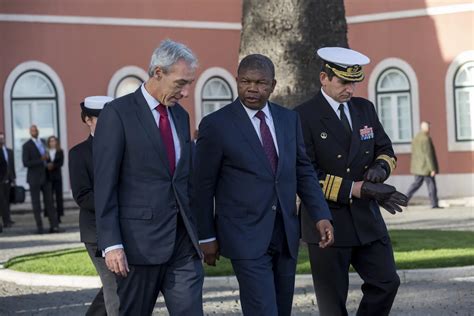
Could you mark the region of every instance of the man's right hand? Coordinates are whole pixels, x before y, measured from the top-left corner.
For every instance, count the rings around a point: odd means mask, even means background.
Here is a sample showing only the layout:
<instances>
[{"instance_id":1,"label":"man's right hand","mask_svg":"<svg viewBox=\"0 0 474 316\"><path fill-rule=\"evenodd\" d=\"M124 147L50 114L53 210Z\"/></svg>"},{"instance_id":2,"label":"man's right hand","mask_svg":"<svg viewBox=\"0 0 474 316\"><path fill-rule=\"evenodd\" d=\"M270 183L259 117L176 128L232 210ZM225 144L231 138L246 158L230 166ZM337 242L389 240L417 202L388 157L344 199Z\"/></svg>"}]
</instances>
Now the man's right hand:
<instances>
[{"instance_id":1,"label":"man's right hand","mask_svg":"<svg viewBox=\"0 0 474 316\"><path fill-rule=\"evenodd\" d=\"M217 240L213 240L213 241L202 243L201 242L200 247L204 255L204 262L211 266L216 266L216 260L219 260L219 248Z\"/></svg>"},{"instance_id":2,"label":"man's right hand","mask_svg":"<svg viewBox=\"0 0 474 316\"><path fill-rule=\"evenodd\" d=\"M130 271L128 265L127 259L125 254L124 249L120 248L119 249L115 249L108 251L105 255L105 262L109 270L118 275L123 276L121 277L126 277L128 272Z\"/></svg>"}]
</instances>

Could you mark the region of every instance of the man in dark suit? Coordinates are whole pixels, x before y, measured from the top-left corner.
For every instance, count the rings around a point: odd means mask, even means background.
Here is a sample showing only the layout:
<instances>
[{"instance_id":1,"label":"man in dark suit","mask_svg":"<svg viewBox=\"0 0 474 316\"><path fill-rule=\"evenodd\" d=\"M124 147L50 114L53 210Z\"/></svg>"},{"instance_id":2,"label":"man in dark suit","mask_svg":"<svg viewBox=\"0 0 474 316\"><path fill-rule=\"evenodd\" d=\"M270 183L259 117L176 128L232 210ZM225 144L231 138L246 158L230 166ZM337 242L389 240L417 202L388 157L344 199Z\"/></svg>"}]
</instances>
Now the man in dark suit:
<instances>
[{"instance_id":1,"label":"man in dark suit","mask_svg":"<svg viewBox=\"0 0 474 316\"><path fill-rule=\"evenodd\" d=\"M306 204L302 208L302 237L308 244L313 278L320 315L347 315L346 304L348 289L348 277L349 267L351 264L364 281L362 288L364 294L357 315L388 315L397 291L400 281L396 271L391 243L377 202L393 213L402 209L398 205L406 205L407 199L393 187L380 183L386 180L395 167L396 159L391 142L380 123L372 103L365 99L353 97L355 83L363 80L364 76L361 65L368 64L369 58L353 50L338 48L322 48L317 52L323 60L323 66L320 74L321 90L316 96L296 108L302 121L303 133L307 151L317 173L332 214L335 232L335 242L333 246L325 249L317 247L319 237L310 223Z\"/></svg>"},{"instance_id":2,"label":"man in dark suit","mask_svg":"<svg viewBox=\"0 0 474 316\"><path fill-rule=\"evenodd\" d=\"M331 216L313 169L306 154L298 114L267 101L276 84L274 65L268 57L256 54L245 57L239 65L237 80L239 97L232 103L204 118L199 127L199 135L196 148L192 206L198 217L198 231L205 262L213 266L220 253L230 259L239 283L241 304L244 315L291 315L297 255L299 246L300 228L296 204L296 193L308 206L312 227L321 237L320 247L325 247L333 243Z\"/></svg>"},{"instance_id":3,"label":"man in dark suit","mask_svg":"<svg viewBox=\"0 0 474 316\"><path fill-rule=\"evenodd\" d=\"M79 223L81 240L84 244L99 276L103 285L86 312L86 315L107 315L111 316L118 315L119 311L119 299L117 293L117 287L115 275L108 269L100 252L98 253L94 199L93 155L92 150L93 138L98 117L105 104L113 100L111 97L101 96L86 97L83 103L81 101L81 120L89 127L90 135L86 140L73 147L69 152L69 169L71 188L74 199L80 208Z\"/></svg>"},{"instance_id":4,"label":"man in dark suit","mask_svg":"<svg viewBox=\"0 0 474 316\"><path fill-rule=\"evenodd\" d=\"M117 274L118 288L121 315L151 315L158 295L163 294L170 315L202 315L202 295L203 271L194 220L189 205L189 178L192 166L189 115L177 102L188 96L198 62L192 52L183 44L165 40L153 53L149 69L150 78L135 92L115 100L108 104L101 113L96 129L93 146L95 202L99 248L105 251L105 258L108 268Z\"/></svg>"},{"instance_id":5,"label":"man in dark suit","mask_svg":"<svg viewBox=\"0 0 474 316\"><path fill-rule=\"evenodd\" d=\"M11 227L15 222L11 219L10 202L9 198L11 186L14 186L16 177L14 162L13 151L6 147L4 133L0 131L0 167L4 166L5 171L0 173L0 205L2 214L3 224L6 227Z\"/></svg>"},{"instance_id":6,"label":"man in dark suit","mask_svg":"<svg viewBox=\"0 0 474 316\"><path fill-rule=\"evenodd\" d=\"M47 178L47 174L46 163L49 158L46 150L46 146L43 140L38 137L39 133L38 129L36 125L32 125L30 128L31 139L23 144L22 153L22 158L23 164L27 169L27 182L29 185L33 209L35 219L37 227L37 233L41 235L44 231L41 216L40 192L43 192L43 199L50 226L49 233L57 233L65 231L58 224L58 220L56 211L53 205L52 196L52 190L51 183Z\"/></svg>"}]
</instances>

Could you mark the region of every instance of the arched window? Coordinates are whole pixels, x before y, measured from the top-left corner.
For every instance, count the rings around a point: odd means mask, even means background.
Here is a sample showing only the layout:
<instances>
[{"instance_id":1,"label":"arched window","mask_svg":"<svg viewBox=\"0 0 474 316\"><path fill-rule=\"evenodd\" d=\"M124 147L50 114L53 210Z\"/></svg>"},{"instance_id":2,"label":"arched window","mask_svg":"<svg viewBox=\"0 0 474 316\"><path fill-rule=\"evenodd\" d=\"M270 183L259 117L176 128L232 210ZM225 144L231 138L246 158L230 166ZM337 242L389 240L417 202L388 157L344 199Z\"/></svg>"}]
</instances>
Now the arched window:
<instances>
[{"instance_id":1,"label":"arched window","mask_svg":"<svg viewBox=\"0 0 474 316\"><path fill-rule=\"evenodd\" d=\"M123 78L122 78L118 84L117 85L114 94L114 98L120 97L127 94L134 92L143 82L144 81L140 78L136 76L128 76Z\"/></svg>"},{"instance_id":2,"label":"arched window","mask_svg":"<svg viewBox=\"0 0 474 316\"><path fill-rule=\"evenodd\" d=\"M232 102L233 100L233 95L232 90L228 82L226 82L223 78L219 77L212 77L206 81L202 89L202 117L215 111Z\"/></svg>"},{"instance_id":3,"label":"arched window","mask_svg":"<svg viewBox=\"0 0 474 316\"><path fill-rule=\"evenodd\" d=\"M454 93L455 129L456 141L474 141L474 65L474 61L469 61L460 66L456 72L454 80Z\"/></svg>"},{"instance_id":4,"label":"arched window","mask_svg":"<svg viewBox=\"0 0 474 316\"><path fill-rule=\"evenodd\" d=\"M410 83L408 78L402 70L395 68L388 68L380 74L377 80L376 87L376 101L379 118L386 132L394 144L410 143L413 135L412 124L412 115L411 92Z\"/></svg>"},{"instance_id":5,"label":"arched window","mask_svg":"<svg viewBox=\"0 0 474 316\"><path fill-rule=\"evenodd\" d=\"M148 74L144 70L139 67L135 66L125 66L116 71L109 82L107 94L113 98L117 98L130 93L134 92L142 83L148 79Z\"/></svg>"},{"instance_id":6,"label":"arched window","mask_svg":"<svg viewBox=\"0 0 474 316\"><path fill-rule=\"evenodd\" d=\"M58 115L58 93L52 81L46 74L36 70L29 70L19 75L14 82L11 92L11 107L13 146L17 176L19 184L23 184L26 177L26 170L23 166L22 159L22 146L30 137L29 130L30 126L34 124L38 127L40 134L40 138L46 138L52 135L60 137L60 133Z\"/></svg>"}]
</instances>

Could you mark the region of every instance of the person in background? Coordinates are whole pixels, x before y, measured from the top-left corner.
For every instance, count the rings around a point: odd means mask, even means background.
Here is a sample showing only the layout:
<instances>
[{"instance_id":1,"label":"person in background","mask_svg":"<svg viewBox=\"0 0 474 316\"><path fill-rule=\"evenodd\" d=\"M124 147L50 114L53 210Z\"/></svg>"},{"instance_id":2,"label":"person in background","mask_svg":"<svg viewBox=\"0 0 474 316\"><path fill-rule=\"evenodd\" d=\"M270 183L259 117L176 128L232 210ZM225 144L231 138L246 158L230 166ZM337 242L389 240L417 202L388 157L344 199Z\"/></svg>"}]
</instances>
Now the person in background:
<instances>
[{"instance_id":1,"label":"person in background","mask_svg":"<svg viewBox=\"0 0 474 316\"><path fill-rule=\"evenodd\" d=\"M48 178L51 183L52 187L53 201L55 204L56 211L58 218L58 222L61 223L61 218L64 214L63 203L63 193L62 174L61 169L63 165L64 161L64 153L60 146L59 139L55 136L50 136L47 140L47 144L49 160L48 158L47 162Z\"/></svg>"},{"instance_id":2,"label":"person in background","mask_svg":"<svg viewBox=\"0 0 474 316\"><path fill-rule=\"evenodd\" d=\"M50 227L49 233L55 233L64 232L64 229L60 228L58 222L57 214L53 204L51 183L48 179L47 174L47 162L49 158L44 141L39 138L39 132L36 125L32 125L30 128L31 139L24 143L22 149L22 160L23 164L27 170L27 182L29 185L33 210L37 228L36 234L44 234L42 219L41 218L41 211L40 192L42 192L47 216L48 216Z\"/></svg>"},{"instance_id":3,"label":"person in background","mask_svg":"<svg viewBox=\"0 0 474 316\"><path fill-rule=\"evenodd\" d=\"M11 227L15 222L11 219L10 202L10 191L11 187L15 185L16 177L14 161L13 151L5 146L5 137L3 132L0 132L0 165L2 165L4 159L5 163L6 169L5 173L0 173L0 210L3 221L4 227Z\"/></svg>"},{"instance_id":4,"label":"person in background","mask_svg":"<svg viewBox=\"0 0 474 316\"><path fill-rule=\"evenodd\" d=\"M115 276L113 272L109 271L101 254L98 250L94 200L94 185L93 162L92 147L95 128L99 114L106 103L114 100L110 97L102 96L93 96L85 98L81 105L81 119L88 126L90 134L86 140L73 147L69 152L69 169L71 188L74 199L80 208L79 223L81 240L85 245L90 258L101 280L103 286L97 294L85 315L106 315L113 316L118 315L119 307L119 299L117 293L117 286Z\"/></svg>"},{"instance_id":5,"label":"person in background","mask_svg":"<svg viewBox=\"0 0 474 316\"><path fill-rule=\"evenodd\" d=\"M430 123L422 120L420 127L420 132L415 137L412 142L411 167L410 169L411 173L415 175L415 180L409 188L407 194L408 199L410 200L418 189L423 185L423 180L427 185L432 209L441 208L438 203L437 189L435 180L435 176L439 170L435 149L431 138L429 134L430 130Z\"/></svg>"}]
</instances>

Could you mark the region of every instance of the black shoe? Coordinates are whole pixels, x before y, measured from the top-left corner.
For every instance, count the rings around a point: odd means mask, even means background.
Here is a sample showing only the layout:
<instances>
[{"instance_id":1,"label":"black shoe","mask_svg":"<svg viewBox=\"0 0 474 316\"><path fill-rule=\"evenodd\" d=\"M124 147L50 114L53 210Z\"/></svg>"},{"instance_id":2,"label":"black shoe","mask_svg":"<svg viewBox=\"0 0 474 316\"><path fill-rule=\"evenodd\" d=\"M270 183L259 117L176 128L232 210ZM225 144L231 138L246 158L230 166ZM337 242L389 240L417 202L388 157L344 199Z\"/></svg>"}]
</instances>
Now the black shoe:
<instances>
[{"instance_id":1,"label":"black shoe","mask_svg":"<svg viewBox=\"0 0 474 316\"><path fill-rule=\"evenodd\" d=\"M4 224L4 227L7 228L12 227L12 223L10 222L8 222Z\"/></svg>"},{"instance_id":2,"label":"black shoe","mask_svg":"<svg viewBox=\"0 0 474 316\"><path fill-rule=\"evenodd\" d=\"M434 206L430 208L434 209L444 209L444 207L436 206Z\"/></svg>"},{"instance_id":3,"label":"black shoe","mask_svg":"<svg viewBox=\"0 0 474 316\"><path fill-rule=\"evenodd\" d=\"M65 232L65 229L58 227L54 227L50 228L49 232L52 233L61 233Z\"/></svg>"},{"instance_id":4,"label":"black shoe","mask_svg":"<svg viewBox=\"0 0 474 316\"><path fill-rule=\"evenodd\" d=\"M38 228L35 232L35 234L43 234L44 232L43 228Z\"/></svg>"},{"instance_id":5,"label":"black shoe","mask_svg":"<svg viewBox=\"0 0 474 316\"><path fill-rule=\"evenodd\" d=\"M3 227L0 223L0 233L4 232L3 231Z\"/></svg>"}]
</instances>

